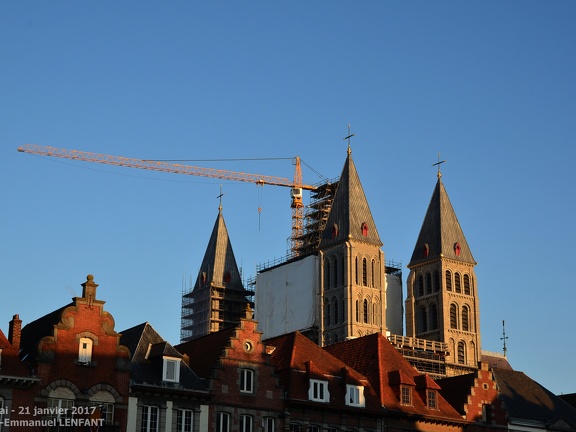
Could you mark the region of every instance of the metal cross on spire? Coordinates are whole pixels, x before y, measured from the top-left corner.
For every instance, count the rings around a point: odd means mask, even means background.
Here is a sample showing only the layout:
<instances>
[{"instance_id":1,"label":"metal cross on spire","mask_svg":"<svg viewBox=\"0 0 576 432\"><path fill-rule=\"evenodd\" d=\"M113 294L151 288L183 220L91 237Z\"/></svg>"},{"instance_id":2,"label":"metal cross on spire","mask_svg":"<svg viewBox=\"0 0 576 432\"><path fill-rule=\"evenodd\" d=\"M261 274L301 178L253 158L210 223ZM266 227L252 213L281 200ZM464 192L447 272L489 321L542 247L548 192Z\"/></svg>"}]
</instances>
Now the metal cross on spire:
<instances>
[{"instance_id":1,"label":"metal cross on spire","mask_svg":"<svg viewBox=\"0 0 576 432\"><path fill-rule=\"evenodd\" d=\"M354 136L355 136L355 134L351 134L350 131L350 124L348 124L348 136L345 137L344 140L348 140L348 148L347 152L349 156L351 153L350 138Z\"/></svg>"},{"instance_id":2,"label":"metal cross on spire","mask_svg":"<svg viewBox=\"0 0 576 432\"><path fill-rule=\"evenodd\" d=\"M222 191L222 183L220 186L220 194L215 198L219 199L219 206L218 208L221 213L222 209L222 198L224 194Z\"/></svg>"},{"instance_id":3,"label":"metal cross on spire","mask_svg":"<svg viewBox=\"0 0 576 432\"><path fill-rule=\"evenodd\" d=\"M446 162L446 160L444 160L440 161L440 153L438 153L438 162L431 165L433 166L437 166L438 167L438 171L437 176L439 179L441 176L440 166L441 164Z\"/></svg>"}]
</instances>

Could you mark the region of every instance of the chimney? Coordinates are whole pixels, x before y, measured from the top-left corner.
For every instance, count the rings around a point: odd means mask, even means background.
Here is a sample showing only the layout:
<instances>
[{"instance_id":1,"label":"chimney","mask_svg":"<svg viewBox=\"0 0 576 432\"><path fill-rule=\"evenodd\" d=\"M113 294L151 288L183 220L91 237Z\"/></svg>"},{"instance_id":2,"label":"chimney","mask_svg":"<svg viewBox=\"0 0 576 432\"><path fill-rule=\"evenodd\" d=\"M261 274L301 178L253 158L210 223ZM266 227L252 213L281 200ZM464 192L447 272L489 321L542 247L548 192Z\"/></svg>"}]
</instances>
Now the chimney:
<instances>
[{"instance_id":1,"label":"chimney","mask_svg":"<svg viewBox=\"0 0 576 432\"><path fill-rule=\"evenodd\" d=\"M19 319L19 315L15 314L12 319L9 323L9 333L8 337L9 341L13 348L14 348L18 351L20 350L21 336L22 320Z\"/></svg>"},{"instance_id":2,"label":"chimney","mask_svg":"<svg viewBox=\"0 0 576 432\"><path fill-rule=\"evenodd\" d=\"M98 284L94 283L94 276L90 274L86 276L87 280L87 281L80 285L83 287L82 296L84 298L88 299L89 303L91 304L96 298L96 289L98 286Z\"/></svg>"}]
</instances>

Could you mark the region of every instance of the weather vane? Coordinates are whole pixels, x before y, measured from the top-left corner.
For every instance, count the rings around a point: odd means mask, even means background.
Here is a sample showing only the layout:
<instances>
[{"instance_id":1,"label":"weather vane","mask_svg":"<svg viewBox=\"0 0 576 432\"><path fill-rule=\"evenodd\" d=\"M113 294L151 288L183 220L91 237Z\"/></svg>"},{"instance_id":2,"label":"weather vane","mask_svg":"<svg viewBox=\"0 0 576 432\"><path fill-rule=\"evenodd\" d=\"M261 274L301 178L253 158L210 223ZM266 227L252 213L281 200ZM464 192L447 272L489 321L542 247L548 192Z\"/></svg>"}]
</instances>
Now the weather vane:
<instances>
[{"instance_id":1,"label":"weather vane","mask_svg":"<svg viewBox=\"0 0 576 432\"><path fill-rule=\"evenodd\" d=\"M354 136L355 136L355 134L351 134L350 131L350 124L348 124L348 136L345 137L344 140L348 140L348 151L347 149L348 154L351 154L350 138Z\"/></svg>"},{"instance_id":2,"label":"weather vane","mask_svg":"<svg viewBox=\"0 0 576 432\"><path fill-rule=\"evenodd\" d=\"M437 166L438 167L438 171L437 175L439 179L441 176L440 166L441 164L446 162L446 160L444 160L440 161L440 153L438 153L438 162L431 165L433 166Z\"/></svg>"},{"instance_id":3,"label":"weather vane","mask_svg":"<svg viewBox=\"0 0 576 432\"><path fill-rule=\"evenodd\" d=\"M506 321L502 320L502 326L503 328L502 337L499 339L503 340L503 353L504 357L506 357L507 349L506 344L506 340L509 338L506 336L505 329L505 322Z\"/></svg>"}]
</instances>

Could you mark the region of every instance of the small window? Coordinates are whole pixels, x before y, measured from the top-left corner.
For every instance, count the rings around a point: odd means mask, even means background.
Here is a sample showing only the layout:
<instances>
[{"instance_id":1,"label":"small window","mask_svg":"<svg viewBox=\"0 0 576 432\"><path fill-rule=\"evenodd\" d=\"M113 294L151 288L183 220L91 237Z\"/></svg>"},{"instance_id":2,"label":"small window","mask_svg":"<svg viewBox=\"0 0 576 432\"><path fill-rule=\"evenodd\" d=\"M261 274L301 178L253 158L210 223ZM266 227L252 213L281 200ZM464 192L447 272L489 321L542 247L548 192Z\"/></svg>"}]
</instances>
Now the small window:
<instances>
[{"instance_id":1,"label":"small window","mask_svg":"<svg viewBox=\"0 0 576 432\"><path fill-rule=\"evenodd\" d=\"M412 389L409 387L404 385L400 387L401 393L401 404L403 405L407 405L411 406L412 404Z\"/></svg>"},{"instance_id":2,"label":"small window","mask_svg":"<svg viewBox=\"0 0 576 432\"><path fill-rule=\"evenodd\" d=\"M361 226L361 228L362 236L367 237L368 235L368 226L366 222L363 222Z\"/></svg>"},{"instance_id":3,"label":"small window","mask_svg":"<svg viewBox=\"0 0 576 432\"><path fill-rule=\"evenodd\" d=\"M421 297L424 295L424 279L423 275L419 275L418 278L418 296Z\"/></svg>"},{"instance_id":4,"label":"small window","mask_svg":"<svg viewBox=\"0 0 576 432\"><path fill-rule=\"evenodd\" d=\"M275 418L271 417L265 417L263 420L263 422L264 432L275 432Z\"/></svg>"},{"instance_id":5,"label":"small window","mask_svg":"<svg viewBox=\"0 0 576 432\"><path fill-rule=\"evenodd\" d=\"M451 304L450 307L450 328L452 329L456 329L458 328L457 321L457 307L455 304Z\"/></svg>"},{"instance_id":6,"label":"small window","mask_svg":"<svg viewBox=\"0 0 576 432\"><path fill-rule=\"evenodd\" d=\"M462 309L462 330L465 331L470 331L469 322L469 309L467 306L463 306Z\"/></svg>"},{"instance_id":7,"label":"small window","mask_svg":"<svg viewBox=\"0 0 576 432\"><path fill-rule=\"evenodd\" d=\"M159 408L155 406L143 406L142 409L141 421L141 425L140 432L159 432Z\"/></svg>"},{"instance_id":8,"label":"small window","mask_svg":"<svg viewBox=\"0 0 576 432\"><path fill-rule=\"evenodd\" d=\"M368 302L366 298L363 302L363 321L364 323L368 323L369 321L369 313Z\"/></svg>"},{"instance_id":9,"label":"small window","mask_svg":"<svg viewBox=\"0 0 576 432\"><path fill-rule=\"evenodd\" d=\"M78 363L86 365L90 364L92 359L92 349L93 343L92 339L88 338L80 338L79 344L79 348Z\"/></svg>"},{"instance_id":10,"label":"small window","mask_svg":"<svg viewBox=\"0 0 576 432\"><path fill-rule=\"evenodd\" d=\"M364 387L362 386L351 385L347 385L346 400L346 405L352 406L363 407L365 406L364 395Z\"/></svg>"},{"instance_id":11,"label":"small window","mask_svg":"<svg viewBox=\"0 0 576 432\"><path fill-rule=\"evenodd\" d=\"M250 369L240 369L240 392L245 393L253 393L254 381L254 371Z\"/></svg>"},{"instance_id":12,"label":"small window","mask_svg":"<svg viewBox=\"0 0 576 432\"><path fill-rule=\"evenodd\" d=\"M180 359L164 357L163 362L163 381L175 382L179 382L180 363Z\"/></svg>"},{"instance_id":13,"label":"small window","mask_svg":"<svg viewBox=\"0 0 576 432\"><path fill-rule=\"evenodd\" d=\"M427 390L427 404L428 408L432 409L436 409L437 407L437 394L436 390Z\"/></svg>"},{"instance_id":14,"label":"small window","mask_svg":"<svg viewBox=\"0 0 576 432\"><path fill-rule=\"evenodd\" d=\"M252 427L253 421L252 416L246 415L241 415L240 418L239 432L252 432Z\"/></svg>"},{"instance_id":15,"label":"small window","mask_svg":"<svg viewBox=\"0 0 576 432\"><path fill-rule=\"evenodd\" d=\"M427 272L426 275L426 294L431 294L432 292L432 277L431 273Z\"/></svg>"},{"instance_id":16,"label":"small window","mask_svg":"<svg viewBox=\"0 0 576 432\"><path fill-rule=\"evenodd\" d=\"M482 422L484 423L488 423L488 424L492 422L492 408L490 404L483 404L482 407Z\"/></svg>"},{"instance_id":17,"label":"small window","mask_svg":"<svg viewBox=\"0 0 576 432\"><path fill-rule=\"evenodd\" d=\"M223 412L217 412L217 417L216 432L229 432L230 417L229 413Z\"/></svg>"},{"instance_id":18,"label":"small window","mask_svg":"<svg viewBox=\"0 0 576 432\"><path fill-rule=\"evenodd\" d=\"M446 290L448 291L452 291L452 276L450 271L448 270L446 270L445 274L445 278Z\"/></svg>"},{"instance_id":19,"label":"small window","mask_svg":"<svg viewBox=\"0 0 576 432\"><path fill-rule=\"evenodd\" d=\"M470 282L470 278L468 274L464 274L463 278L464 284L464 294L467 295L471 295Z\"/></svg>"},{"instance_id":20,"label":"small window","mask_svg":"<svg viewBox=\"0 0 576 432\"><path fill-rule=\"evenodd\" d=\"M461 340L458 344L457 352L458 358L458 363L461 364L465 364L466 362L466 358L465 353L466 347L464 342L462 341Z\"/></svg>"},{"instance_id":21,"label":"small window","mask_svg":"<svg viewBox=\"0 0 576 432\"><path fill-rule=\"evenodd\" d=\"M193 411L188 409L177 409L177 432L193 432Z\"/></svg>"},{"instance_id":22,"label":"small window","mask_svg":"<svg viewBox=\"0 0 576 432\"><path fill-rule=\"evenodd\" d=\"M309 399L314 401L325 402L329 402L328 381L323 381L311 379L310 382L309 395Z\"/></svg>"},{"instance_id":23,"label":"small window","mask_svg":"<svg viewBox=\"0 0 576 432\"><path fill-rule=\"evenodd\" d=\"M460 273L456 272L454 275L455 283L455 289L456 293L461 293L461 278Z\"/></svg>"}]
</instances>

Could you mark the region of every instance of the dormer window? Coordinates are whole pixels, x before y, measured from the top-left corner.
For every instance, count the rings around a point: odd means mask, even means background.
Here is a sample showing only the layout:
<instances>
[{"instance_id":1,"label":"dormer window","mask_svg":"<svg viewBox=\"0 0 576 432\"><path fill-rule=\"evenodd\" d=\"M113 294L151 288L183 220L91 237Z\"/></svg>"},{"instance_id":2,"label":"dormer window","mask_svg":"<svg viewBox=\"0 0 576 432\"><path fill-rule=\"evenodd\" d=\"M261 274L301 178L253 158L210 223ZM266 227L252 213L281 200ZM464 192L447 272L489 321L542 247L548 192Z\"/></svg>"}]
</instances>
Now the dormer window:
<instances>
[{"instance_id":1,"label":"dormer window","mask_svg":"<svg viewBox=\"0 0 576 432\"><path fill-rule=\"evenodd\" d=\"M163 359L163 381L172 382L179 382L180 362L181 361L179 358L165 357Z\"/></svg>"},{"instance_id":2,"label":"dormer window","mask_svg":"<svg viewBox=\"0 0 576 432\"><path fill-rule=\"evenodd\" d=\"M433 409L437 409L437 391L435 390L427 390L427 404L428 408Z\"/></svg>"},{"instance_id":3,"label":"dormer window","mask_svg":"<svg viewBox=\"0 0 576 432\"><path fill-rule=\"evenodd\" d=\"M458 241L454 245L454 249L456 256L458 256L459 257L461 253L461 247Z\"/></svg>"},{"instance_id":4,"label":"dormer window","mask_svg":"<svg viewBox=\"0 0 576 432\"><path fill-rule=\"evenodd\" d=\"M411 406L413 404L412 401L412 388L408 386L404 385L400 385L400 401L402 405L407 405Z\"/></svg>"},{"instance_id":5,"label":"dormer window","mask_svg":"<svg viewBox=\"0 0 576 432\"><path fill-rule=\"evenodd\" d=\"M329 402L328 382L326 381L311 379L310 381L309 396L309 400L321 402Z\"/></svg>"},{"instance_id":6,"label":"dormer window","mask_svg":"<svg viewBox=\"0 0 576 432\"><path fill-rule=\"evenodd\" d=\"M91 363L92 359L92 349L93 343L92 339L88 338L80 338L79 345L78 363L80 364L87 365Z\"/></svg>"},{"instance_id":7,"label":"dormer window","mask_svg":"<svg viewBox=\"0 0 576 432\"><path fill-rule=\"evenodd\" d=\"M362 236L367 237L368 235L368 226L366 222L364 222L361 224L361 228Z\"/></svg>"},{"instance_id":8,"label":"dormer window","mask_svg":"<svg viewBox=\"0 0 576 432\"><path fill-rule=\"evenodd\" d=\"M350 406L363 407L365 406L364 393L364 386L348 385L346 387L346 405Z\"/></svg>"}]
</instances>

